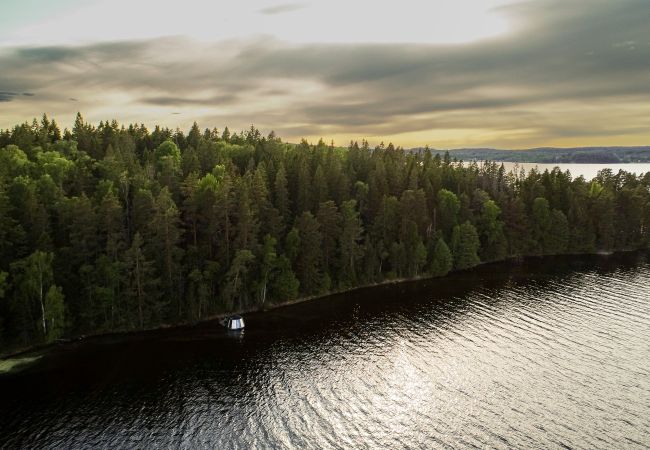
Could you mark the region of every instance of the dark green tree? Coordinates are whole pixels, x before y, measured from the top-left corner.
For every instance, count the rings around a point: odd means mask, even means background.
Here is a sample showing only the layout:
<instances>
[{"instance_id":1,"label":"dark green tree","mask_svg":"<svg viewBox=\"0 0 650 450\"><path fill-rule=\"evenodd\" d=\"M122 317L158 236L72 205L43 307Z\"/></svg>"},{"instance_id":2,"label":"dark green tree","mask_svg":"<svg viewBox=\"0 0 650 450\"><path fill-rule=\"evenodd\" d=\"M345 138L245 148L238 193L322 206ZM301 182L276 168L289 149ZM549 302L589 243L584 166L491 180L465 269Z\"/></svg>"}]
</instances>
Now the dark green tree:
<instances>
[{"instance_id":1,"label":"dark green tree","mask_svg":"<svg viewBox=\"0 0 650 450\"><path fill-rule=\"evenodd\" d=\"M429 273L435 277L446 276L453 267L453 256L450 249L442 238L439 238L435 244L432 261L429 267Z\"/></svg>"},{"instance_id":2,"label":"dark green tree","mask_svg":"<svg viewBox=\"0 0 650 450\"><path fill-rule=\"evenodd\" d=\"M298 218L296 222L296 229L300 240L295 269L300 285L302 293L307 295L311 295L326 291L329 287L322 269L322 255L321 250L323 239L320 229L320 225L310 212L303 212Z\"/></svg>"},{"instance_id":3,"label":"dark green tree","mask_svg":"<svg viewBox=\"0 0 650 450\"><path fill-rule=\"evenodd\" d=\"M452 235L452 250L454 262L454 267L459 270L471 268L479 264L480 260L478 256L478 252L480 247L480 240L476 229L470 222L465 222L454 227Z\"/></svg>"},{"instance_id":4,"label":"dark green tree","mask_svg":"<svg viewBox=\"0 0 650 450\"><path fill-rule=\"evenodd\" d=\"M342 203L341 210L342 223L340 237L340 266L341 270L339 279L339 283L341 287L345 288L354 286L358 284L358 267L363 257L364 251L362 240L364 231L359 213L356 208L357 204L356 200L349 200Z\"/></svg>"}]
</instances>

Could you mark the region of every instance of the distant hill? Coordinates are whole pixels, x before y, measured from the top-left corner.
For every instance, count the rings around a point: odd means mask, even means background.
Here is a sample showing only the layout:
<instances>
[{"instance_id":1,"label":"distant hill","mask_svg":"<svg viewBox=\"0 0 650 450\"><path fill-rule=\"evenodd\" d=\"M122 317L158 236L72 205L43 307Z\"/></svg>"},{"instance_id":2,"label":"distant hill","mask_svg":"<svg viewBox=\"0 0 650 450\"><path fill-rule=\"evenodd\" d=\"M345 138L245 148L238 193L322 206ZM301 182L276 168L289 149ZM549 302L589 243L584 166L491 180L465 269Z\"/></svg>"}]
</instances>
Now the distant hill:
<instances>
[{"instance_id":1,"label":"distant hill","mask_svg":"<svg viewBox=\"0 0 650 450\"><path fill-rule=\"evenodd\" d=\"M446 150L430 149L434 154L439 153L442 157L448 150L451 157L460 160L489 160L509 162L554 163L598 163L602 164L613 163L629 163L650 162L650 146L639 146L635 147L588 147L566 148L553 148L549 147L517 150L503 150L488 148L469 148ZM410 151L419 152L424 151L424 148L415 148Z\"/></svg>"}]
</instances>

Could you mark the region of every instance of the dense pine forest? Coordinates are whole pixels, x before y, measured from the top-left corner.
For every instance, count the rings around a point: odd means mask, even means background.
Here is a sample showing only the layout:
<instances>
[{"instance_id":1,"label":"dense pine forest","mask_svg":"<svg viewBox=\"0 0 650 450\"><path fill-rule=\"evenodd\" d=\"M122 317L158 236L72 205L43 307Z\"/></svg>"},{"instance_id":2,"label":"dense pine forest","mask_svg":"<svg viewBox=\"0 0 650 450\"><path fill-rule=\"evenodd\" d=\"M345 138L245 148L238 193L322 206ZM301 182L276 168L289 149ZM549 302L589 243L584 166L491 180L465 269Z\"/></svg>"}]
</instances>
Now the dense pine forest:
<instances>
[{"instance_id":1,"label":"dense pine forest","mask_svg":"<svg viewBox=\"0 0 650 450\"><path fill-rule=\"evenodd\" d=\"M71 131L61 129L47 117L0 131L0 349L9 349L91 333L148 328L166 324L197 321L227 311L262 308L285 301L400 278L439 276L486 262L522 256L638 249L650 243L650 174L640 176L603 170L593 182L559 171L508 173L497 163L462 163L432 152L406 152L392 145L371 147L365 142L340 149L324 142L287 144L272 133L265 137L254 127L239 133L194 126L187 132L137 124L123 126L112 120L91 126L79 114Z\"/></svg>"}]
</instances>

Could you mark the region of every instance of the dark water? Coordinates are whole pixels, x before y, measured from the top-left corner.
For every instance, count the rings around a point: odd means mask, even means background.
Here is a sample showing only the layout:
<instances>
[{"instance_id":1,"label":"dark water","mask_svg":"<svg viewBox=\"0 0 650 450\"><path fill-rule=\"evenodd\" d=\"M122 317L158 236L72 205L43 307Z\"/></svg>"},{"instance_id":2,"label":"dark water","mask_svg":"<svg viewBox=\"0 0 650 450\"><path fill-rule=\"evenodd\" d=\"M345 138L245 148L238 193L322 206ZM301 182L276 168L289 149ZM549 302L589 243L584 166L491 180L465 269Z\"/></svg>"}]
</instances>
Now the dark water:
<instances>
[{"instance_id":1,"label":"dark water","mask_svg":"<svg viewBox=\"0 0 650 450\"><path fill-rule=\"evenodd\" d=\"M83 448L181 447L186 448L458 448L470 447L525 448L647 448L650 444L650 266L643 255L538 260L519 265L493 265L445 279L370 289L248 317L245 334L228 334L215 324L122 338L106 338L58 349L28 371L0 378L0 446L10 448L68 447Z\"/></svg>"}]
</instances>

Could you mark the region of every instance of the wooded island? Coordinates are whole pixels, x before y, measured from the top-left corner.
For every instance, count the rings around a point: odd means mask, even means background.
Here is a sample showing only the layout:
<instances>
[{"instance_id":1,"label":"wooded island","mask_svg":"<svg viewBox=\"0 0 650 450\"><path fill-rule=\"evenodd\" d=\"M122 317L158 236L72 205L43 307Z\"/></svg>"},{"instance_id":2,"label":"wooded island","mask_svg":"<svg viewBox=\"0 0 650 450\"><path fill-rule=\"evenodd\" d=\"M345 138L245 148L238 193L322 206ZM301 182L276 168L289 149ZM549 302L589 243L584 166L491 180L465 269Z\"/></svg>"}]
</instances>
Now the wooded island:
<instances>
[{"instance_id":1,"label":"wooded island","mask_svg":"<svg viewBox=\"0 0 650 450\"><path fill-rule=\"evenodd\" d=\"M324 143L285 144L273 133L263 137L257 129L231 134L228 129L200 129L196 123L188 133L157 126L150 132L143 124L120 125L115 121L90 125L79 114L71 131L63 130L47 117L0 131L0 351L84 334L137 329L195 321L223 312L258 308L293 299L400 278L443 276L453 269L467 269L484 262L522 256L638 249L650 243L650 176L604 170L592 181L560 171L509 173L498 163L462 163L431 152L406 152L391 145L371 148L366 141L340 148Z\"/></svg>"}]
</instances>

